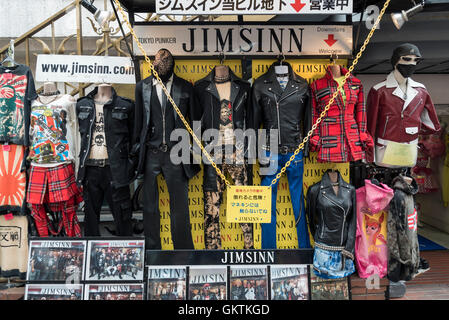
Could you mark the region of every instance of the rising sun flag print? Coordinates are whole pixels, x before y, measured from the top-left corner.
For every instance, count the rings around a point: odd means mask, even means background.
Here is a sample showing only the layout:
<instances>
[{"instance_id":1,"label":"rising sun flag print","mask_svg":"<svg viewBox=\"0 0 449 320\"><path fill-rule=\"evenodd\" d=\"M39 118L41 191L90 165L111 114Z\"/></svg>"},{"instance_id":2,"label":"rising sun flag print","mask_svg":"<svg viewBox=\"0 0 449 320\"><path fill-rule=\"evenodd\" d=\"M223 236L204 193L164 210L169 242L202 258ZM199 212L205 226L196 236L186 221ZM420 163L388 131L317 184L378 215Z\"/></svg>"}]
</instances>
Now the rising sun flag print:
<instances>
[{"instance_id":1,"label":"rising sun flag print","mask_svg":"<svg viewBox=\"0 0 449 320\"><path fill-rule=\"evenodd\" d=\"M10 207L16 207L19 211L24 201L26 180L25 171L21 172L21 168L24 155L24 146L18 145L8 145L9 151L5 149L5 145L0 152L0 207L9 207L11 211L14 209Z\"/></svg>"}]
</instances>

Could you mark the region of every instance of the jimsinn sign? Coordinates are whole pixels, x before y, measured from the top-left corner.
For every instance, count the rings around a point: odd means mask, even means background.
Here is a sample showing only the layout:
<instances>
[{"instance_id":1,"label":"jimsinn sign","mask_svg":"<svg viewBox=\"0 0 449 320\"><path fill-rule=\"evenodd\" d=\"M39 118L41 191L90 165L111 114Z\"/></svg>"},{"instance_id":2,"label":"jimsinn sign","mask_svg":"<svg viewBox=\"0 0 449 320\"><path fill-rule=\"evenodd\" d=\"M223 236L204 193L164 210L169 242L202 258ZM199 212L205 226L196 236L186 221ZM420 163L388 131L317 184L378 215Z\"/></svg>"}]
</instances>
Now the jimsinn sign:
<instances>
[{"instance_id":1,"label":"jimsinn sign","mask_svg":"<svg viewBox=\"0 0 449 320\"><path fill-rule=\"evenodd\" d=\"M233 15L270 14L351 14L353 11L353 0L156 0L156 12L159 14L182 15L224 15L228 14Z\"/></svg>"},{"instance_id":2,"label":"jimsinn sign","mask_svg":"<svg viewBox=\"0 0 449 320\"><path fill-rule=\"evenodd\" d=\"M161 48L166 48L174 55L180 56L187 55L215 55L222 52L228 55L273 55L281 53L285 55L327 55L334 54L342 56L351 54L352 46L352 26L343 25L297 26L287 25L283 26L275 25L247 25L243 26L235 25L167 25L161 26L135 25L135 32L148 55L153 55ZM135 55L141 55L137 45L134 45Z\"/></svg>"}]
</instances>

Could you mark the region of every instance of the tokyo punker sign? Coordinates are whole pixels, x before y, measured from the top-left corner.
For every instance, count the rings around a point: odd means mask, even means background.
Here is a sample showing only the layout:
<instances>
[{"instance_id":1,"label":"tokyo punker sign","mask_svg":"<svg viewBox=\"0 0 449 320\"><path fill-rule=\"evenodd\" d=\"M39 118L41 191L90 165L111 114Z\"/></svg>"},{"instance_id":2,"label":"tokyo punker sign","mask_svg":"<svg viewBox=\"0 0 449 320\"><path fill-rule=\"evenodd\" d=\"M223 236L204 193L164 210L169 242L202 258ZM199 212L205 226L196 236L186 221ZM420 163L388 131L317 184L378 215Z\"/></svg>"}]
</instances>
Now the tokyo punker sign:
<instances>
[{"instance_id":1,"label":"tokyo punker sign","mask_svg":"<svg viewBox=\"0 0 449 320\"><path fill-rule=\"evenodd\" d=\"M253 25L249 24L241 25L201 25L197 24L181 25L160 25L136 24L135 31L147 55L153 55L162 47L167 49L177 56L187 56L198 55L205 56L216 55L222 52L226 55L275 55L281 53L285 55L310 55L310 56L335 54L340 56L351 55L352 47L352 26L348 25ZM135 55L141 55L138 45L134 45Z\"/></svg>"},{"instance_id":2,"label":"tokyo punker sign","mask_svg":"<svg viewBox=\"0 0 449 320\"><path fill-rule=\"evenodd\" d=\"M247 15L256 14L351 14L353 10L353 0L206 0L156 0L156 12L159 14L196 15L200 14L215 15L224 15L229 14L234 15L243 14Z\"/></svg>"}]
</instances>

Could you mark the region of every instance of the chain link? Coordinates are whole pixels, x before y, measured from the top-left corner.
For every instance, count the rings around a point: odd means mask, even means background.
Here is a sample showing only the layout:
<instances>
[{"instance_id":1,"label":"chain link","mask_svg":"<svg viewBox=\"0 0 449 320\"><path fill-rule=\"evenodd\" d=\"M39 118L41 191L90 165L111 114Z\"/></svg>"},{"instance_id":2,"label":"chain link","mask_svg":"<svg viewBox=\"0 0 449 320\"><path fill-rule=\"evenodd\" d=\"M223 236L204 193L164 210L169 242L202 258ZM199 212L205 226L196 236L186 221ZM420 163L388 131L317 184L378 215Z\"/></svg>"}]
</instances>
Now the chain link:
<instances>
[{"instance_id":1,"label":"chain link","mask_svg":"<svg viewBox=\"0 0 449 320\"><path fill-rule=\"evenodd\" d=\"M359 52L345 75L342 83L338 85L337 89L320 115L316 122L285 165L273 180L271 183L270 187L276 184L286 170L291 164L300 151L304 149L304 145L308 142L311 136L326 115L332 104L340 92L340 89L344 86L365 50L388 7L391 0L386 0L385 4ZM227 186L231 185L223 173L218 167L193 131L176 104L165 86L161 80L153 65L147 55L135 32L126 16L124 11L118 0L114 0L122 16L131 32L136 43L144 57L152 73L161 86L168 99L174 108L176 112L195 142L200 148L217 173Z\"/></svg>"},{"instance_id":2,"label":"chain link","mask_svg":"<svg viewBox=\"0 0 449 320\"><path fill-rule=\"evenodd\" d=\"M308 142L311 136L326 115L331 106L340 92L340 90L346 83L351 74L358 62L375 31L387 9L391 0L387 0L384 5L377 19L370 32L365 40L363 45L357 55L352 64L345 75L343 80L341 84L339 84L337 89L334 93L330 100L323 111L320 115L316 122L303 140L285 165L272 181L270 186L274 186L286 171L286 169L290 166L292 162L302 149L304 149L304 145Z\"/></svg>"}]
</instances>

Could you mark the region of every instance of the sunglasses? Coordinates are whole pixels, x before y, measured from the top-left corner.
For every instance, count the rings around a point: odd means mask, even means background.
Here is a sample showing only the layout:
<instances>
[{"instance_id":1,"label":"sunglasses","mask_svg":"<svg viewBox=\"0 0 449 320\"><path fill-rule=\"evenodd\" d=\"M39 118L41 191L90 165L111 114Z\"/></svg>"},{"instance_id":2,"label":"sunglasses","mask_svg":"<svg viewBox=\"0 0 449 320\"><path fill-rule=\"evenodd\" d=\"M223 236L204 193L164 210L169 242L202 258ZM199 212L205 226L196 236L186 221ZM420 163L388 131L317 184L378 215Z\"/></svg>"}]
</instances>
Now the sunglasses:
<instances>
[{"instance_id":1,"label":"sunglasses","mask_svg":"<svg viewBox=\"0 0 449 320\"><path fill-rule=\"evenodd\" d=\"M416 64L420 63L423 59L418 57L417 58L405 57L401 57L402 60L406 62L416 62Z\"/></svg>"}]
</instances>

